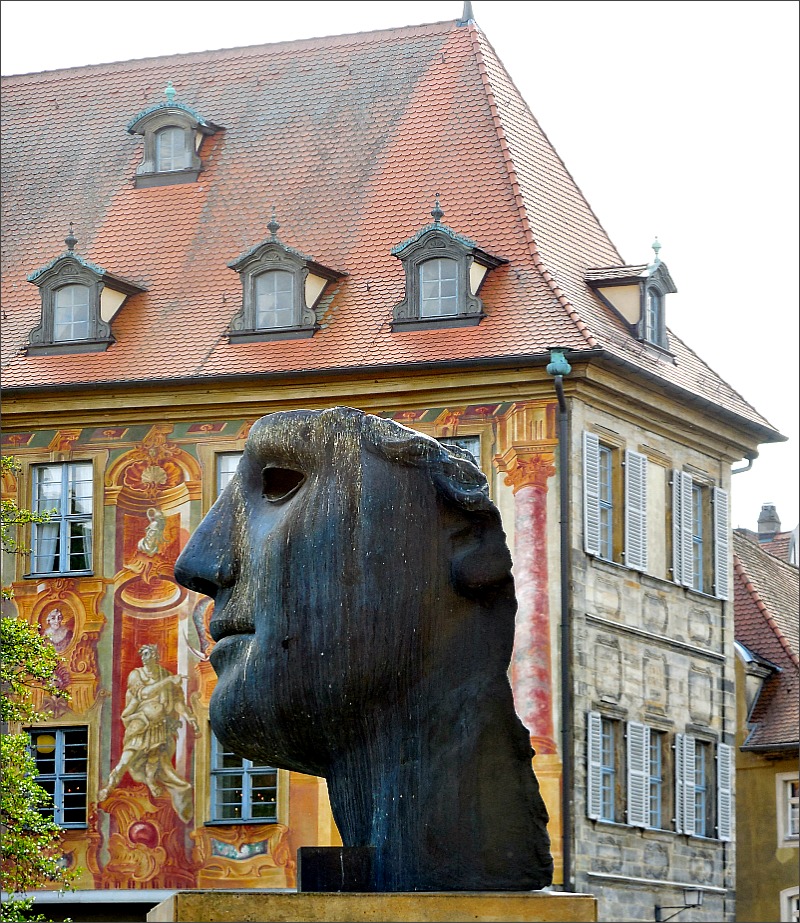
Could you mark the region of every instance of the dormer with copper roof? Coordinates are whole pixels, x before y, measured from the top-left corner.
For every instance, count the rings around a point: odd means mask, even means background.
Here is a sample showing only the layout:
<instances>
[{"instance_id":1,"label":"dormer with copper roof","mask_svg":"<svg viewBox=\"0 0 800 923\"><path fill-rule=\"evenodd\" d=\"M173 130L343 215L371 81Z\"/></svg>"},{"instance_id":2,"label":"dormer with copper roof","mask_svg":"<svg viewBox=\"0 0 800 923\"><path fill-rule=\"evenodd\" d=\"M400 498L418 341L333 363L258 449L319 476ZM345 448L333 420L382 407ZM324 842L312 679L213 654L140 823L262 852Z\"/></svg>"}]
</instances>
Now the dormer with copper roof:
<instances>
[{"instance_id":1,"label":"dormer with copper roof","mask_svg":"<svg viewBox=\"0 0 800 923\"><path fill-rule=\"evenodd\" d=\"M203 138L219 131L221 127L203 118L198 112L181 102L176 101L176 91L170 81L165 90L166 101L149 107L134 117L127 126L127 132L144 136L144 156L136 171L135 184L137 188L191 182L196 181L203 167L199 152Z\"/></svg>"},{"instance_id":2,"label":"dormer with copper roof","mask_svg":"<svg viewBox=\"0 0 800 923\"><path fill-rule=\"evenodd\" d=\"M45 265L28 275L27 280L38 287L41 293L41 321L30 333L27 355L42 355L104 351L115 342L110 323L128 296L145 290L134 282L112 273L82 257L74 251L77 242L71 222L66 240L67 249Z\"/></svg>"},{"instance_id":3,"label":"dormer with copper roof","mask_svg":"<svg viewBox=\"0 0 800 923\"><path fill-rule=\"evenodd\" d=\"M505 259L494 256L477 246L475 242L459 234L440 221L445 216L437 196L431 215L434 220L409 239L393 248L391 252L402 262L405 272L405 298L394 307L392 330L421 330L426 328L476 326L484 316L483 304L478 294L488 271L506 263Z\"/></svg>"},{"instance_id":4,"label":"dormer with copper roof","mask_svg":"<svg viewBox=\"0 0 800 923\"><path fill-rule=\"evenodd\" d=\"M308 256L282 242L277 235L279 227L274 211L268 226L270 237L247 251L227 266L240 274L243 293L241 309L233 316L228 332L230 342L253 342L280 339L310 338L319 327L315 309L329 283L341 278L346 274L319 264Z\"/></svg>"}]
</instances>

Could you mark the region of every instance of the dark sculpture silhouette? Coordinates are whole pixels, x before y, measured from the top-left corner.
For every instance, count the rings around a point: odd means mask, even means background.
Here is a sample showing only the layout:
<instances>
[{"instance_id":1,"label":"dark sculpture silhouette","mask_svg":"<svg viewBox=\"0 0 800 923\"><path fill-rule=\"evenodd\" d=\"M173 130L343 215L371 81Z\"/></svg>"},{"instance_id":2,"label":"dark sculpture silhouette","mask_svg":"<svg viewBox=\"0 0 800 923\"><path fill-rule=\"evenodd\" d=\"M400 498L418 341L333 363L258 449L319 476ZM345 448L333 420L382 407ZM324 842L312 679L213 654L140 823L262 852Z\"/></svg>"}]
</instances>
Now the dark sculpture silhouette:
<instances>
[{"instance_id":1,"label":"dark sculpture silhouette","mask_svg":"<svg viewBox=\"0 0 800 923\"><path fill-rule=\"evenodd\" d=\"M507 672L512 649L516 606L510 557L497 508L490 502L485 477L474 464L431 439L392 422L348 408L270 413L253 426L236 475L191 538L175 567L177 581L216 600L209 630L216 642L210 658L218 676L210 711L213 730L226 747L252 760L327 778L335 819L346 847L374 847L371 889L379 891L540 889L552 881L546 811L532 767L530 738L514 710Z\"/></svg>"}]
</instances>

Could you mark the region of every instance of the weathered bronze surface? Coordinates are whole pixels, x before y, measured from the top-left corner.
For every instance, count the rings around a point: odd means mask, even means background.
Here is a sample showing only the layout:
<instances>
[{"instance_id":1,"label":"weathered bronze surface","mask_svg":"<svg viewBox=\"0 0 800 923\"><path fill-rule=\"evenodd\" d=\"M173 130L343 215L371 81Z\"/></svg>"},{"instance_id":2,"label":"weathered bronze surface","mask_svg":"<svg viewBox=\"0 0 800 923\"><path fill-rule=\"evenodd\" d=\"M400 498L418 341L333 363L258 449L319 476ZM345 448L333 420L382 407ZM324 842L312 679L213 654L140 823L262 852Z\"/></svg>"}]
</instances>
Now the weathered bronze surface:
<instances>
[{"instance_id":1,"label":"weathered bronze surface","mask_svg":"<svg viewBox=\"0 0 800 923\"><path fill-rule=\"evenodd\" d=\"M236 475L191 538L174 568L179 582L216 600L210 629L216 644L210 658L219 678L211 703L211 727L226 747L252 760L327 778L334 816L346 847L374 846L372 885L375 891L526 890L548 886L552 875L546 811L531 764L530 737L514 710L507 672L513 643L516 606L510 556L496 507L489 500L485 477L476 466L431 439L392 422L347 408L291 412L268 414L254 425Z\"/></svg>"}]
</instances>

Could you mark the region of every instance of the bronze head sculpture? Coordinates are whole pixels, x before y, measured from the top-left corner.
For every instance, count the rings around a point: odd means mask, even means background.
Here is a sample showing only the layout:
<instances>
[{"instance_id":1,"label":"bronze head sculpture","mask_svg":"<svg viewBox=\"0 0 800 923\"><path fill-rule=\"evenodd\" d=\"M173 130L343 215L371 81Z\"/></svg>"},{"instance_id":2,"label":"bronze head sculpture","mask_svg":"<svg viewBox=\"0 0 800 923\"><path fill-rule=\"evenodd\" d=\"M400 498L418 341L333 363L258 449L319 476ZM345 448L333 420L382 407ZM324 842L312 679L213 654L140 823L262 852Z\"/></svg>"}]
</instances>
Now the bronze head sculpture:
<instances>
[{"instance_id":1,"label":"bronze head sculpture","mask_svg":"<svg viewBox=\"0 0 800 923\"><path fill-rule=\"evenodd\" d=\"M485 477L474 464L430 438L391 422L346 407L324 410L270 413L254 425L235 476L188 542L174 569L180 584L214 598L212 663L219 677L209 708L213 730L226 747L252 760L327 778L334 817L346 846L372 846L374 890L530 890L550 885L552 873L546 811L531 764L530 738L514 710L507 672L513 644L516 607L510 557L497 508L490 501Z\"/></svg>"}]
</instances>

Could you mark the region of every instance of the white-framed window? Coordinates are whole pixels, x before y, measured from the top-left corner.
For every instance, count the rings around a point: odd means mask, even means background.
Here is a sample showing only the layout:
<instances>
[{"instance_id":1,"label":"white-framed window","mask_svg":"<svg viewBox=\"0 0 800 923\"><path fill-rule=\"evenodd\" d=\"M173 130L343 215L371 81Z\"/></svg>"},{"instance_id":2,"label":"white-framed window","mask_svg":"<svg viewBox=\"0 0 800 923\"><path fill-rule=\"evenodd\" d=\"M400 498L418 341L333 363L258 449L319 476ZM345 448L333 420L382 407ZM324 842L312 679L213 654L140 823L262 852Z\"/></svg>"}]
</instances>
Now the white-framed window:
<instances>
[{"instance_id":1,"label":"white-framed window","mask_svg":"<svg viewBox=\"0 0 800 923\"><path fill-rule=\"evenodd\" d=\"M798 847L800 843L800 775L796 772L776 773L776 798L778 847Z\"/></svg>"},{"instance_id":2,"label":"white-framed window","mask_svg":"<svg viewBox=\"0 0 800 923\"><path fill-rule=\"evenodd\" d=\"M47 522L32 524L31 574L92 573L93 468L91 462L69 462L64 463L38 465L32 466L32 510L37 513L51 513Z\"/></svg>"},{"instance_id":3,"label":"white-framed window","mask_svg":"<svg viewBox=\"0 0 800 923\"><path fill-rule=\"evenodd\" d=\"M633 569L646 571L648 567L647 512L647 476L648 460L645 455L630 449L621 450L604 442L594 433L583 431L583 471L584 545L586 552L606 560L620 562Z\"/></svg>"},{"instance_id":4,"label":"white-framed window","mask_svg":"<svg viewBox=\"0 0 800 923\"><path fill-rule=\"evenodd\" d=\"M458 261L447 258L437 258L424 261L419 267L420 281L420 317L434 317L456 315L459 311L458 284Z\"/></svg>"},{"instance_id":5,"label":"white-framed window","mask_svg":"<svg viewBox=\"0 0 800 923\"><path fill-rule=\"evenodd\" d=\"M257 275L254 280L255 294L255 329L267 329L293 326L295 322L295 300L294 289L295 279L293 274L284 270L272 270Z\"/></svg>"},{"instance_id":6,"label":"white-framed window","mask_svg":"<svg viewBox=\"0 0 800 923\"><path fill-rule=\"evenodd\" d=\"M675 784L676 792L675 828L680 833L728 841L732 840L732 800L733 754L731 747L721 743L713 744L709 741L682 734L675 734Z\"/></svg>"},{"instance_id":7,"label":"white-framed window","mask_svg":"<svg viewBox=\"0 0 800 923\"><path fill-rule=\"evenodd\" d=\"M90 335L91 316L90 311L90 290L88 286L80 284L67 284L55 290L53 300L53 342L64 342L87 339Z\"/></svg>"},{"instance_id":8,"label":"white-framed window","mask_svg":"<svg viewBox=\"0 0 800 923\"><path fill-rule=\"evenodd\" d=\"M211 744L211 791L210 822L215 823L278 823L279 795L278 770L274 767L256 764L225 749L212 733Z\"/></svg>"},{"instance_id":9,"label":"white-framed window","mask_svg":"<svg viewBox=\"0 0 800 923\"><path fill-rule=\"evenodd\" d=\"M52 796L52 804L41 809L42 814L53 818L57 824L66 828L85 827L87 822L88 734L88 729L84 726L58 728L35 728L28 731L31 740L30 751L36 765L37 775L35 781Z\"/></svg>"},{"instance_id":10,"label":"white-framed window","mask_svg":"<svg viewBox=\"0 0 800 923\"><path fill-rule=\"evenodd\" d=\"M188 166L188 160L186 146L186 131L182 128L175 126L168 126L156 131L155 137L156 171L163 172L182 170Z\"/></svg>"},{"instance_id":11,"label":"white-framed window","mask_svg":"<svg viewBox=\"0 0 800 923\"><path fill-rule=\"evenodd\" d=\"M780 919L781 923L800 923L800 887L795 886L780 892Z\"/></svg>"},{"instance_id":12,"label":"white-framed window","mask_svg":"<svg viewBox=\"0 0 800 923\"><path fill-rule=\"evenodd\" d=\"M231 480L237 468L243 454L240 450L239 452L224 452L216 454L216 496L219 496Z\"/></svg>"},{"instance_id":13,"label":"white-framed window","mask_svg":"<svg viewBox=\"0 0 800 923\"><path fill-rule=\"evenodd\" d=\"M705 485L695 480L688 473L675 469L672 474L672 520L673 578L676 583L726 600L729 595L729 550L730 546L729 495L722 489Z\"/></svg>"}]
</instances>

